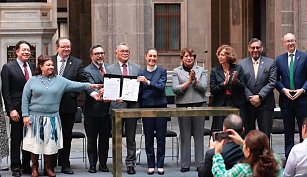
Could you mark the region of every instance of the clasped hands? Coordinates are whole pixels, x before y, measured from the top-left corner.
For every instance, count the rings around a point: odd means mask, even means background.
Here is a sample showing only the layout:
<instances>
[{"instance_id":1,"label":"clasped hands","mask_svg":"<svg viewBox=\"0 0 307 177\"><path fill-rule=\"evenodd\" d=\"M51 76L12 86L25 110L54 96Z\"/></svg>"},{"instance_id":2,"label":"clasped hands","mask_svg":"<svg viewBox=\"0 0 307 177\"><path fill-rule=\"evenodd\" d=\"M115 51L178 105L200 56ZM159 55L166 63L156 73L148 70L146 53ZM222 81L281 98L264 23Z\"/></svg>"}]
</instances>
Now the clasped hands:
<instances>
[{"instance_id":1,"label":"clasped hands","mask_svg":"<svg viewBox=\"0 0 307 177\"><path fill-rule=\"evenodd\" d=\"M294 100L301 96L304 92L304 89L300 89L292 90L285 88L283 90L284 93L289 99Z\"/></svg>"}]
</instances>

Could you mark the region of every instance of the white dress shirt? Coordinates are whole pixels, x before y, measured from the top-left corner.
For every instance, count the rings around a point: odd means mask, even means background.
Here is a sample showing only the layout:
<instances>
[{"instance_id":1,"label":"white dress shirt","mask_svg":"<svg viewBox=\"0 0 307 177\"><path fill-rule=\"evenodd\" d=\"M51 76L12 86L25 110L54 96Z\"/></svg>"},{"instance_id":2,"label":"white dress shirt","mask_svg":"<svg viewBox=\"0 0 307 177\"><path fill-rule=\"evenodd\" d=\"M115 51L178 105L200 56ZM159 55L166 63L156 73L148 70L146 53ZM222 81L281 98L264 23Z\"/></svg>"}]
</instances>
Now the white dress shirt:
<instances>
[{"instance_id":1,"label":"white dress shirt","mask_svg":"<svg viewBox=\"0 0 307 177\"><path fill-rule=\"evenodd\" d=\"M305 138L303 142L295 145L291 150L285 167L284 173L284 177L291 177L298 176L303 174L307 174L307 138Z\"/></svg>"}]
</instances>

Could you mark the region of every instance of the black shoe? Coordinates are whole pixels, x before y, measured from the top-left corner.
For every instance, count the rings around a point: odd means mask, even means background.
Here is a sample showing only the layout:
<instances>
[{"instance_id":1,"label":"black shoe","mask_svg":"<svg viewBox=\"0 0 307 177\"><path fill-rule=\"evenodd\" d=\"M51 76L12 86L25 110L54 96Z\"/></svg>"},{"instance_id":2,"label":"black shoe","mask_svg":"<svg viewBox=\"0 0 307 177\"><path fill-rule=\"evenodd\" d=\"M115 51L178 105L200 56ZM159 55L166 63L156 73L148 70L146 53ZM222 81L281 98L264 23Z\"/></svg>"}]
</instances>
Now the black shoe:
<instances>
[{"instance_id":1,"label":"black shoe","mask_svg":"<svg viewBox=\"0 0 307 177\"><path fill-rule=\"evenodd\" d=\"M21 175L20 169L18 168L14 168L12 171L12 176L16 177L20 177Z\"/></svg>"},{"instance_id":2,"label":"black shoe","mask_svg":"<svg viewBox=\"0 0 307 177\"><path fill-rule=\"evenodd\" d=\"M181 171L182 172L186 172L190 171L190 168L181 168L180 172Z\"/></svg>"},{"instance_id":3,"label":"black shoe","mask_svg":"<svg viewBox=\"0 0 307 177\"><path fill-rule=\"evenodd\" d=\"M106 164L100 164L99 166L99 170L103 172L109 172L109 170Z\"/></svg>"},{"instance_id":4,"label":"black shoe","mask_svg":"<svg viewBox=\"0 0 307 177\"><path fill-rule=\"evenodd\" d=\"M154 173L154 168L151 172L148 168L147 173L149 175L153 175Z\"/></svg>"},{"instance_id":5,"label":"black shoe","mask_svg":"<svg viewBox=\"0 0 307 177\"><path fill-rule=\"evenodd\" d=\"M158 174L160 175L164 175L164 169L163 168L161 169L158 168Z\"/></svg>"},{"instance_id":6,"label":"black shoe","mask_svg":"<svg viewBox=\"0 0 307 177\"><path fill-rule=\"evenodd\" d=\"M30 167L28 168L22 168L21 170L22 174L31 174L32 173L32 169Z\"/></svg>"},{"instance_id":7,"label":"black shoe","mask_svg":"<svg viewBox=\"0 0 307 177\"><path fill-rule=\"evenodd\" d=\"M136 174L136 172L133 166L128 166L127 169L127 173L130 175Z\"/></svg>"},{"instance_id":8,"label":"black shoe","mask_svg":"<svg viewBox=\"0 0 307 177\"><path fill-rule=\"evenodd\" d=\"M91 173L96 173L96 167L94 166L90 166L88 172Z\"/></svg>"},{"instance_id":9,"label":"black shoe","mask_svg":"<svg viewBox=\"0 0 307 177\"><path fill-rule=\"evenodd\" d=\"M61 169L61 173L68 174L74 174L73 170L69 167L62 167Z\"/></svg>"}]
</instances>

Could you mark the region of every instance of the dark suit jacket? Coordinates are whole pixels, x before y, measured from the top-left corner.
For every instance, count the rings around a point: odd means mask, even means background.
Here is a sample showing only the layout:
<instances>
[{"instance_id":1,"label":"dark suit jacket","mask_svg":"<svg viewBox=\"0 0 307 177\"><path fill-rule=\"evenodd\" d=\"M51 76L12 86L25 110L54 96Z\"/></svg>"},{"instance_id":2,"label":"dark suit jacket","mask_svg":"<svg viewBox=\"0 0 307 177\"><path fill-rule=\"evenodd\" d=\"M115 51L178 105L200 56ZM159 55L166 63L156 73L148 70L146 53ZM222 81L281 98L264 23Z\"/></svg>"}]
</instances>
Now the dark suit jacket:
<instances>
[{"instance_id":1,"label":"dark suit jacket","mask_svg":"<svg viewBox=\"0 0 307 177\"><path fill-rule=\"evenodd\" d=\"M224 145L223 150L221 154L223 157L226 167L227 170L232 168L233 166L244 158L244 155L240 145L235 144L234 142L229 142ZM213 177L213 175L211 171L212 167L212 159L215 153L215 149L211 149L207 151L205 155L205 161L203 165L200 168L198 172L198 177Z\"/></svg>"},{"instance_id":2,"label":"dark suit jacket","mask_svg":"<svg viewBox=\"0 0 307 177\"><path fill-rule=\"evenodd\" d=\"M274 109L275 105L275 100L273 91L275 87L276 81L276 67L275 63L273 59L262 56L261 56L259 60L259 65L258 72L256 80L255 79L255 75L251 56L240 61L239 65L242 67L244 75L245 91L245 93L246 101L249 102L249 96L256 95L260 95L262 99L261 108Z\"/></svg>"},{"instance_id":3,"label":"dark suit jacket","mask_svg":"<svg viewBox=\"0 0 307 177\"><path fill-rule=\"evenodd\" d=\"M276 58L277 75L277 79L276 88L280 93L279 102L280 107L287 107L291 101L285 96L281 90L284 88L290 88L290 79L289 75L288 58L288 53L284 53ZM295 89L301 89L301 88L307 91L307 54L303 52L296 50L295 56L294 69L294 77ZM297 100L298 101L300 105L305 106L307 105L307 96L306 92L300 96Z\"/></svg>"},{"instance_id":4,"label":"dark suit jacket","mask_svg":"<svg viewBox=\"0 0 307 177\"><path fill-rule=\"evenodd\" d=\"M231 64L230 67L230 79L227 85L225 86L223 82L225 81L225 77L224 72L221 65L215 66L217 67L212 68L210 76L210 91L213 96L212 102L212 106L223 106L225 101L226 95L226 88L230 90L231 92L231 97L233 102L236 107L239 107L243 105L245 101L244 94L245 87L244 82L244 77L243 72L241 66L235 64ZM232 75L234 71L237 71L237 82L235 83L232 82Z\"/></svg>"},{"instance_id":5,"label":"dark suit jacket","mask_svg":"<svg viewBox=\"0 0 307 177\"><path fill-rule=\"evenodd\" d=\"M83 82L87 82L88 81L83 67L82 60L72 56L70 56L67 60L67 61L63 75L66 78L73 81ZM79 96L79 92L66 92L62 97L61 103L60 106L60 112L67 113L76 113L77 111L77 97ZM54 64L54 68L57 73L57 55L51 56L52 59Z\"/></svg>"},{"instance_id":6,"label":"dark suit jacket","mask_svg":"<svg viewBox=\"0 0 307 177\"><path fill-rule=\"evenodd\" d=\"M145 84L141 83L140 88L140 94L139 98L141 106L142 107L147 107L167 104L167 98L165 92L165 87L167 79L167 74L166 69L159 67L157 67L155 71L151 72L149 72L145 69L140 71L139 75L142 76L146 77L150 81L150 85Z\"/></svg>"},{"instance_id":7,"label":"dark suit jacket","mask_svg":"<svg viewBox=\"0 0 307 177\"><path fill-rule=\"evenodd\" d=\"M20 115L21 111L21 101L23 89L26 82L26 80L22 70L21 69L16 60L13 60L3 66L1 74L2 82L2 93L6 110L6 111L9 117L11 111L13 110L17 110ZM28 62L32 73L33 75L35 67L34 64Z\"/></svg>"},{"instance_id":8,"label":"dark suit jacket","mask_svg":"<svg viewBox=\"0 0 307 177\"><path fill-rule=\"evenodd\" d=\"M89 95L90 94L92 90L88 90L86 95L85 93L84 112L85 117L89 116L90 117L104 117L108 114L109 108L110 103L101 102L96 101L94 98ZM104 83L104 79L99 70L93 63L92 63L85 67L84 71L86 72L89 82L95 84L102 84ZM105 63L104 64L106 68L109 65Z\"/></svg>"}]
</instances>

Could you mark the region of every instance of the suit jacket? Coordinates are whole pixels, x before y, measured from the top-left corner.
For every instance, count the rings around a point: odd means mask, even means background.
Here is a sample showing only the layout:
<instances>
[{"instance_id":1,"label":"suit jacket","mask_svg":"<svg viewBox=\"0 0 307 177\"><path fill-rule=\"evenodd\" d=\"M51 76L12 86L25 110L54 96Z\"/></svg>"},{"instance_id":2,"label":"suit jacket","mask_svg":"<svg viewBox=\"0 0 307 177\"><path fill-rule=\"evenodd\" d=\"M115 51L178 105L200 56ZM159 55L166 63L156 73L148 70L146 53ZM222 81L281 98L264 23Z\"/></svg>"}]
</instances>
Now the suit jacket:
<instances>
[{"instance_id":1,"label":"suit jacket","mask_svg":"<svg viewBox=\"0 0 307 177\"><path fill-rule=\"evenodd\" d=\"M213 106L223 106L225 101L226 95L226 89L229 89L231 93L231 97L234 104L237 107L244 105L245 101L244 92L245 88L243 71L241 66L235 64L231 64L230 67L230 77L229 81L227 85L224 85L225 77L224 72L221 65L215 66L217 67L212 68L210 76L210 91L213 96L212 103ZM233 83L232 79L232 75L234 71L237 71L237 82Z\"/></svg>"},{"instance_id":2,"label":"suit jacket","mask_svg":"<svg viewBox=\"0 0 307 177\"><path fill-rule=\"evenodd\" d=\"M141 83L140 88L140 94L139 99L140 101L141 107L147 107L161 105L166 105L167 103L167 98L165 92L165 87L167 79L167 74L166 69L165 69L161 67L157 67L155 71L151 72L148 72L147 69L141 70L139 74L141 76L143 76L150 80L150 85L145 84Z\"/></svg>"},{"instance_id":3,"label":"suit jacket","mask_svg":"<svg viewBox=\"0 0 307 177\"><path fill-rule=\"evenodd\" d=\"M172 88L174 93L176 94L175 99L175 103L178 104L183 104L198 103L205 102L205 93L207 86L207 75L205 72L204 68L196 65L194 65L192 69L194 70L196 75L197 80L197 84L193 81L194 83L190 85L187 89L183 91L181 87L181 85L187 81L188 81L189 77L189 73L188 72L184 70L182 66L180 66L174 69L174 72L172 82Z\"/></svg>"},{"instance_id":4,"label":"suit jacket","mask_svg":"<svg viewBox=\"0 0 307 177\"><path fill-rule=\"evenodd\" d=\"M245 93L246 101L249 102L249 96L256 95L260 95L262 99L262 102L261 107L270 109L274 109L275 105L275 100L273 91L275 87L276 81L276 67L275 63L273 59L262 56L261 56L259 60L259 64L257 76L256 80L252 61L252 58L250 57L242 59L239 64L242 67L244 75L245 91Z\"/></svg>"},{"instance_id":5,"label":"suit jacket","mask_svg":"<svg viewBox=\"0 0 307 177\"><path fill-rule=\"evenodd\" d=\"M138 102L126 101L125 101L122 103L117 103L114 101L112 101L110 105L110 110L120 108L135 108L139 107L139 106ZM122 71L121 71L119 63L116 61L114 64L110 65L106 68L106 73L109 74L122 75ZM141 69L140 66L134 63L128 62L128 72L130 76L137 76Z\"/></svg>"},{"instance_id":6,"label":"suit jacket","mask_svg":"<svg viewBox=\"0 0 307 177\"><path fill-rule=\"evenodd\" d=\"M2 82L2 94L7 114L8 114L9 117L11 111L13 110L17 110L20 115L21 111L21 102L23 89L26 82L26 80L22 70L18 64L17 60L13 60L3 66L1 74ZM32 73L33 75L35 67L33 63L28 62L29 65Z\"/></svg>"},{"instance_id":7,"label":"suit jacket","mask_svg":"<svg viewBox=\"0 0 307 177\"><path fill-rule=\"evenodd\" d=\"M96 101L92 96L91 98L90 94L93 90L91 89L87 91L87 94L85 94L84 110L84 114L86 118L87 116L92 117L104 117L108 114L109 108L110 103L106 103L102 101ZM104 82L104 78L101 74L99 69L92 63L85 67L84 71L86 72L89 82L93 84L103 84ZM109 65L105 63L104 62L104 67L106 67Z\"/></svg>"},{"instance_id":8,"label":"suit jacket","mask_svg":"<svg viewBox=\"0 0 307 177\"><path fill-rule=\"evenodd\" d=\"M282 91L283 88L290 88L290 82L288 62L288 53L284 53L276 58L277 76L276 89L280 92L279 103L280 107L287 107L291 101L291 100L286 97ZM307 91L307 54L303 52L296 50L295 56L294 69L294 77L295 89L301 89L301 88ZM297 100L298 101L300 105L305 106L307 105L307 97L306 92L300 96Z\"/></svg>"},{"instance_id":9,"label":"suit jacket","mask_svg":"<svg viewBox=\"0 0 307 177\"><path fill-rule=\"evenodd\" d=\"M224 145L224 146L221 154L224 160L225 164L227 170L232 168L233 166L244 158L244 155L240 145L238 145L233 142L229 142ZM201 167L198 172L198 177L213 177L213 175L211 171L212 167L212 160L215 153L215 149L211 149L207 151L205 155L205 161L203 165Z\"/></svg>"},{"instance_id":10,"label":"suit jacket","mask_svg":"<svg viewBox=\"0 0 307 177\"><path fill-rule=\"evenodd\" d=\"M75 57L71 56L68 57L65 68L62 77L64 77L70 80L74 81L83 82L87 82L88 80L84 71L83 65L82 63L83 61ZM60 106L60 112L67 113L76 113L78 104L77 103L77 97L79 96L79 92L66 92L62 97L61 103ZM57 73L57 55L51 56L52 59L54 64L54 68Z\"/></svg>"}]
</instances>

